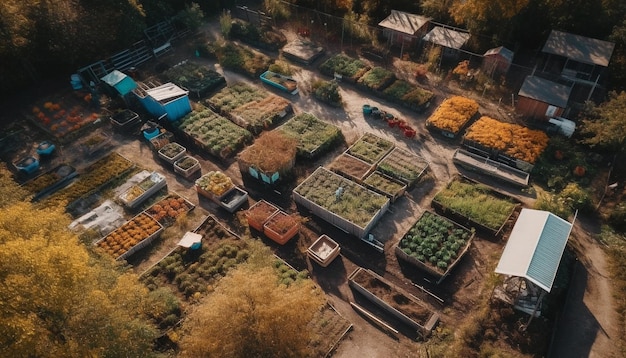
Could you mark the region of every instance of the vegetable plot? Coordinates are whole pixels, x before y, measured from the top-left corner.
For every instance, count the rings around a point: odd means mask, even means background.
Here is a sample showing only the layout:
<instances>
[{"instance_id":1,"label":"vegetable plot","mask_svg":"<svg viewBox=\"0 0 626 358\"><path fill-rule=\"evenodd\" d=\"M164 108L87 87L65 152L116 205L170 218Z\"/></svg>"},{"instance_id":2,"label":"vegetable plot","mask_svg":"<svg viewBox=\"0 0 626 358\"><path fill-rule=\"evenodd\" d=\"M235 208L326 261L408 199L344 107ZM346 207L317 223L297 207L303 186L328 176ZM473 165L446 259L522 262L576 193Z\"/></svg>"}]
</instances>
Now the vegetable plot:
<instances>
[{"instance_id":1,"label":"vegetable plot","mask_svg":"<svg viewBox=\"0 0 626 358\"><path fill-rule=\"evenodd\" d=\"M279 130L289 136L297 139L297 155L309 159L315 158L329 148L336 141L344 137L338 127L329 123L322 121L312 114L306 113L302 113L293 117L280 127Z\"/></svg>"},{"instance_id":2,"label":"vegetable plot","mask_svg":"<svg viewBox=\"0 0 626 358\"><path fill-rule=\"evenodd\" d=\"M187 213L196 207L191 203L177 194L172 193L151 206L144 211L160 223L163 227L168 227L174 224L176 220L179 216Z\"/></svg>"},{"instance_id":3,"label":"vegetable plot","mask_svg":"<svg viewBox=\"0 0 626 358\"><path fill-rule=\"evenodd\" d=\"M187 61L171 68L164 72L163 74L168 82L172 82L187 89L198 98L202 97L222 86L226 85L225 78L220 74L206 66L195 64Z\"/></svg>"},{"instance_id":4,"label":"vegetable plot","mask_svg":"<svg viewBox=\"0 0 626 358\"><path fill-rule=\"evenodd\" d=\"M420 268L425 270L439 279L438 283L443 280L469 248L473 235L471 231L439 215L426 211L409 230L402 238L396 248L396 254L406 261Z\"/></svg>"},{"instance_id":5,"label":"vegetable plot","mask_svg":"<svg viewBox=\"0 0 626 358\"><path fill-rule=\"evenodd\" d=\"M342 77L354 83L370 69L368 65L362 61L342 54L338 54L330 58L320 65L320 71L326 75L330 76L334 76L335 73L341 75Z\"/></svg>"},{"instance_id":6,"label":"vegetable plot","mask_svg":"<svg viewBox=\"0 0 626 358\"><path fill-rule=\"evenodd\" d=\"M236 44L232 42L226 42L223 46L216 48L216 54L219 61L223 67L243 74L253 78L257 78L262 73L272 64L273 60L269 57L261 53Z\"/></svg>"},{"instance_id":7,"label":"vegetable plot","mask_svg":"<svg viewBox=\"0 0 626 358\"><path fill-rule=\"evenodd\" d=\"M376 91L381 91L394 82L396 78L395 73L384 68L380 67L374 67L368 71L359 78L357 82L360 85L368 89Z\"/></svg>"},{"instance_id":8,"label":"vegetable plot","mask_svg":"<svg viewBox=\"0 0 626 358\"><path fill-rule=\"evenodd\" d=\"M94 244L112 257L118 259L124 259L140 249L146 246L160 234L163 230L163 226L158 223L154 218L145 213L141 213Z\"/></svg>"},{"instance_id":9,"label":"vegetable plot","mask_svg":"<svg viewBox=\"0 0 626 358\"><path fill-rule=\"evenodd\" d=\"M347 153L368 163L372 164L376 164L390 151L394 148L393 142L370 133L366 133L358 139L353 145L348 148Z\"/></svg>"},{"instance_id":10,"label":"vegetable plot","mask_svg":"<svg viewBox=\"0 0 626 358\"><path fill-rule=\"evenodd\" d=\"M377 166L377 170L385 174L402 181L408 185L409 187L415 184L427 169L429 164L424 158L418 155L400 148L396 147L381 160Z\"/></svg>"},{"instance_id":11,"label":"vegetable plot","mask_svg":"<svg viewBox=\"0 0 626 358\"><path fill-rule=\"evenodd\" d=\"M218 198L225 194L234 187L234 183L232 181L230 177L220 171L210 171L210 172L202 176L195 181L195 184L197 191L207 197L216 197Z\"/></svg>"},{"instance_id":12,"label":"vegetable plot","mask_svg":"<svg viewBox=\"0 0 626 358\"><path fill-rule=\"evenodd\" d=\"M382 97L392 102L400 104L419 112L424 111L429 106L431 101L434 97L433 93L427 90L403 80L397 79L382 91Z\"/></svg>"},{"instance_id":13,"label":"vegetable plot","mask_svg":"<svg viewBox=\"0 0 626 358\"><path fill-rule=\"evenodd\" d=\"M288 175L292 170L295 163L297 140L284 134L282 131L270 131L263 134L251 145L242 151L237 158L240 169L242 173L250 173L250 168L263 173L271 178L275 173L279 172L279 177Z\"/></svg>"},{"instance_id":14,"label":"vegetable plot","mask_svg":"<svg viewBox=\"0 0 626 358\"><path fill-rule=\"evenodd\" d=\"M290 102L281 97L269 93L268 96L260 100L244 104L230 111L228 115L230 119L238 125L249 130L255 134L259 134L264 129L269 127L292 111Z\"/></svg>"},{"instance_id":15,"label":"vegetable plot","mask_svg":"<svg viewBox=\"0 0 626 358\"><path fill-rule=\"evenodd\" d=\"M206 100L206 103L218 112L227 113L247 103L261 100L267 97L267 92L243 83L236 83L222 89Z\"/></svg>"}]
</instances>

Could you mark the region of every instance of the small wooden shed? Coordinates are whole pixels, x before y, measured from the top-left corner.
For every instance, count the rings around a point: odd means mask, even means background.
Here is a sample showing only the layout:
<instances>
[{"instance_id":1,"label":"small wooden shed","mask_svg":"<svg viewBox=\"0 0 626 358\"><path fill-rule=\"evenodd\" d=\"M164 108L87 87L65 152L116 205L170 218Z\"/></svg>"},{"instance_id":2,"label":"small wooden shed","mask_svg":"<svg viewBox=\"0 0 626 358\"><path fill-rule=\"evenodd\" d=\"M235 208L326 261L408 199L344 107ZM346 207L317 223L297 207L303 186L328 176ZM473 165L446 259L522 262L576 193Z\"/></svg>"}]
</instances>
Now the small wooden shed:
<instances>
[{"instance_id":1,"label":"small wooden shed","mask_svg":"<svg viewBox=\"0 0 626 358\"><path fill-rule=\"evenodd\" d=\"M469 39L470 35L466 30L450 28L451 27L435 26L423 37L423 40L442 47L442 57L457 57L460 49L464 46Z\"/></svg>"},{"instance_id":2,"label":"small wooden shed","mask_svg":"<svg viewBox=\"0 0 626 358\"><path fill-rule=\"evenodd\" d=\"M530 75L526 77L518 93L518 100L516 104L516 113L527 118L548 121L551 117L562 117L567 107L572 87L554 82L540 77Z\"/></svg>"},{"instance_id":3,"label":"small wooden shed","mask_svg":"<svg viewBox=\"0 0 626 358\"><path fill-rule=\"evenodd\" d=\"M383 28L383 34L388 41L388 45L411 45L416 43L426 32L428 28L427 24L429 23L431 19L420 15L412 14L392 9L390 15L380 22L378 25Z\"/></svg>"},{"instance_id":4,"label":"small wooden shed","mask_svg":"<svg viewBox=\"0 0 626 358\"><path fill-rule=\"evenodd\" d=\"M495 48L490 49L484 53L483 57L482 68L483 71L492 77L506 75L513 60L514 52L503 46L500 46Z\"/></svg>"}]
</instances>

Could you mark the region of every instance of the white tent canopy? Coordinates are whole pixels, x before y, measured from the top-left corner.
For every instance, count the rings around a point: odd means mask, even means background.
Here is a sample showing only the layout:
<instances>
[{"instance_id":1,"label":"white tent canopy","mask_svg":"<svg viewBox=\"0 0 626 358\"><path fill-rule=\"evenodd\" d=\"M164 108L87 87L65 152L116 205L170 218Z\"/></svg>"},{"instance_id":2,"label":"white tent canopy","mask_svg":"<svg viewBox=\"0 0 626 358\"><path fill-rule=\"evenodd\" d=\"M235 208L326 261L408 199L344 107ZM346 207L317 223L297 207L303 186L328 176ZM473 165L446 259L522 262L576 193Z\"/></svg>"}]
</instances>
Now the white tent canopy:
<instances>
[{"instance_id":1,"label":"white tent canopy","mask_svg":"<svg viewBox=\"0 0 626 358\"><path fill-rule=\"evenodd\" d=\"M550 212L523 208L512 231L495 271L496 273L513 276L523 277L537 285L547 292L550 292L568 239L573 225Z\"/></svg>"}]
</instances>

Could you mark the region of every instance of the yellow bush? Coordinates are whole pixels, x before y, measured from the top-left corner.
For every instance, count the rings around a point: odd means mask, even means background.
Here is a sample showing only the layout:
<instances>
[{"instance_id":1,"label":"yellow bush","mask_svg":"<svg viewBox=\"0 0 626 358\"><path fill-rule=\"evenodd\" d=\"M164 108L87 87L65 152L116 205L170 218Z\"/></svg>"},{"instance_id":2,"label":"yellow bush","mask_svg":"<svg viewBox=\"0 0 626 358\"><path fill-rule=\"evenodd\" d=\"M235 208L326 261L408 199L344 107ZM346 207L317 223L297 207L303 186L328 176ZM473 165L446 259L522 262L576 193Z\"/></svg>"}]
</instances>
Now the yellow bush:
<instances>
[{"instance_id":1,"label":"yellow bush","mask_svg":"<svg viewBox=\"0 0 626 358\"><path fill-rule=\"evenodd\" d=\"M456 133L460 131L463 126L477 113L479 106L476 101L460 96L454 96L443 101L441 104L428 119L426 123L428 126L432 126L442 130L448 131L452 133Z\"/></svg>"}]
</instances>

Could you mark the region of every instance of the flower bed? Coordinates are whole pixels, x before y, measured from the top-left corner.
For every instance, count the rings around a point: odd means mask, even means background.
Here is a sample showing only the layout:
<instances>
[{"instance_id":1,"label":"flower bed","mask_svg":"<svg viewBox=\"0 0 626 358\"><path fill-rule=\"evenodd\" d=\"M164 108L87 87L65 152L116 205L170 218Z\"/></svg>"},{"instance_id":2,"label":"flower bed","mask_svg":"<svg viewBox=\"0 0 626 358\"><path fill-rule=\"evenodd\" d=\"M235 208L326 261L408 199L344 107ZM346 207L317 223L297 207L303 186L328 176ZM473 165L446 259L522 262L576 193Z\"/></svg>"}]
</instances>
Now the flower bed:
<instances>
[{"instance_id":1,"label":"flower bed","mask_svg":"<svg viewBox=\"0 0 626 358\"><path fill-rule=\"evenodd\" d=\"M468 179L460 177L456 177L448 183L446 187L435 195L432 202L434 208L453 218L457 222L466 222L468 227L472 226L489 232L494 235L498 235L519 204L519 202L510 197L499 193L485 185L476 183Z\"/></svg>"},{"instance_id":2,"label":"flower bed","mask_svg":"<svg viewBox=\"0 0 626 358\"><path fill-rule=\"evenodd\" d=\"M74 97L70 96L54 100L50 99L32 107L32 116L28 116L36 124L59 139L67 137L69 133L74 133L83 127L87 126L99 119L101 114L85 108L92 100L91 94L78 91L74 93Z\"/></svg>"},{"instance_id":3,"label":"flower bed","mask_svg":"<svg viewBox=\"0 0 626 358\"><path fill-rule=\"evenodd\" d=\"M227 119L219 115L207 108L203 108L192 112L181 119L179 123L178 128L198 146L202 149L219 158L224 159L231 157L252 139L252 134L245 129L238 126Z\"/></svg>"},{"instance_id":4,"label":"flower bed","mask_svg":"<svg viewBox=\"0 0 626 358\"><path fill-rule=\"evenodd\" d=\"M250 227L262 232L264 228L265 223L269 220L269 218L279 211L277 207L268 202L264 200L260 200L249 208L246 212L245 216Z\"/></svg>"},{"instance_id":5,"label":"flower bed","mask_svg":"<svg viewBox=\"0 0 626 358\"><path fill-rule=\"evenodd\" d=\"M362 86L368 89L376 91L381 91L390 85L396 78L395 73L391 71L381 67L374 67L365 73L358 79L357 83Z\"/></svg>"},{"instance_id":6,"label":"flower bed","mask_svg":"<svg viewBox=\"0 0 626 358\"><path fill-rule=\"evenodd\" d=\"M360 183L374 170L374 166L347 153L343 153L338 156L328 165L328 169L334 172Z\"/></svg>"},{"instance_id":7,"label":"flower bed","mask_svg":"<svg viewBox=\"0 0 626 358\"><path fill-rule=\"evenodd\" d=\"M52 204L57 203L60 205L70 205L75 201L98 190L114 179L120 177L125 174L133 168L134 164L116 152L112 153L100 159L82 170L79 178L70 186L58 192L50 197L47 201Z\"/></svg>"},{"instance_id":8,"label":"flower bed","mask_svg":"<svg viewBox=\"0 0 626 358\"><path fill-rule=\"evenodd\" d=\"M166 161L171 164L172 164L177 160L184 156L186 152L186 148L179 144L175 142L171 142L166 144L158 150L158 156Z\"/></svg>"},{"instance_id":9,"label":"flower bed","mask_svg":"<svg viewBox=\"0 0 626 358\"><path fill-rule=\"evenodd\" d=\"M457 224L450 220L436 214L426 211L422 215L403 236L396 248L397 256L437 277L439 283L445 278L469 248L474 234L468 229Z\"/></svg>"},{"instance_id":10,"label":"flower bed","mask_svg":"<svg viewBox=\"0 0 626 358\"><path fill-rule=\"evenodd\" d=\"M34 194L33 200L37 200L43 196L50 194L69 184L71 180L78 175L74 167L66 164L61 164L51 170L36 177L23 184L23 188Z\"/></svg>"},{"instance_id":11,"label":"flower bed","mask_svg":"<svg viewBox=\"0 0 626 358\"><path fill-rule=\"evenodd\" d=\"M427 128L440 130L444 136L455 138L466 125L478 112L479 106L476 101L460 96L453 96L443 101L441 104L426 121Z\"/></svg>"},{"instance_id":12,"label":"flower bed","mask_svg":"<svg viewBox=\"0 0 626 358\"><path fill-rule=\"evenodd\" d=\"M226 85L225 79L222 75L206 66L204 66L186 61L171 68L164 72L163 74L167 82L172 82L179 86L186 88L199 99L205 96L209 93L221 87Z\"/></svg>"},{"instance_id":13,"label":"flower bed","mask_svg":"<svg viewBox=\"0 0 626 358\"><path fill-rule=\"evenodd\" d=\"M381 160L377 166L377 170L391 177L402 181L407 184L408 188L414 185L427 169L429 164L425 159L418 155L397 147L395 147L392 151Z\"/></svg>"},{"instance_id":14,"label":"flower bed","mask_svg":"<svg viewBox=\"0 0 626 358\"><path fill-rule=\"evenodd\" d=\"M145 210L145 212L159 222L162 226L167 227L173 225L179 216L187 213L195 208L195 205L177 194L172 193L165 197Z\"/></svg>"},{"instance_id":15,"label":"flower bed","mask_svg":"<svg viewBox=\"0 0 626 358\"><path fill-rule=\"evenodd\" d=\"M141 213L101 239L94 244L103 251L117 259L124 259L146 246L156 238L163 230L163 226L158 223L154 218L145 213Z\"/></svg>"},{"instance_id":16,"label":"flower bed","mask_svg":"<svg viewBox=\"0 0 626 358\"><path fill-rule=\"evenodd\" d=\"M201 295L205 294L209 285L213 284L222 277L231 269L248 258L249 254L245 242L229 231L212 216L208 216L193 232L202 235L202 246L198 249L192 250L181 247L176 248L155 265L144 273L141 278L150 291L165 286L174 287L176 291L186 299L193 298L197 299Z\"/></svg>"},{"instance_id":17,"label":"flower bed","mask_svg":"<svg viewBox=\"0 0 626 358\"><path fill-rule=\"evenodd\" d=\"M429 336L431 331L437 323L439 319L439 315L426 307L421 303L405 292L380 276L369 270L359 267L348 276L350 286L362 294L368 299L414 329L423 338Z\"/></svg>"},{"instance_id":18,"label":"flower bed","mask_svg":"<svg viewBox=\"0 0 626 358\"><path fill-rule=\"evenodd\" d=\"M364 237L388 208L389 199L354 182L330 171L322 167L320 167L293 190L294 201L310 210L315 214L330 223L360 238Z\"/></svg>"},{"instance_id":19,"label":"flower bed","mask_svg":"<svg viewBox=\"0 0 626 358\"><path fill-rule=\"evenodd\" d=\"M222 46L216 48L216 55L220 63L223 67L243 74L255 79L271 65L273 61L270 57L258 52L236 44L232 42L227 42Z\"/></svg>"},{"instance_id":20,"label":"flower bed","mask_svg":"<svg viewBox=\"0 0 626 358\"><path fill-rule=\"evenodd\" d=\"M289 136L297 139L297 155L304 158L309 159L315 158L328 149L336 141L342 138L342 131L336 126L321 120L309 113L302 113L293 117L280 127L279 130Z\"/></svg>"},{"instance_id":21,"label":"flower bed","mask_svg":"<svg viewBox=\"0 0 626 358\"><path fill-rule=\"evenodd\" d=\"M382 97L392 102L400 104L417 111L420 112L424 111L429 106L431 101L434 97L433 93L420 87L403 80L397 79L382 91Z\"/></svg>"},{"instance_id":22,"label":"flower bed","mask_svg":"<svg viewBox=\"0 0 626 358\"><path fill-rule=\"evenodd\" d=\"M281 210L279 210L268 219L263 226L263 231L266 236L281 245L286 243L297 234L300 226L298 220L294 217Z\"/></svg>"},{"instance_id":23,"label":"flower bed","mask_svg":"<svg viewBox=\"0 0 626 358\"><path fill-rule=\"evenodd\" d=\"M486 116L483 116L469 127L464 137L464 144L471 145L475 143L479 145L490 149L514 159L528 163L532 166L536 161L547 146L549 138L545 132L538 130L534 130L520 125L502 122Z\"/></svg>"},{"instance_id":24,"label":"flower bed","mask_svg":"<svg viewBox=\"0 0 626 358\"><path fill-rule=\"evenodd\" d=\"M368 65L362 61L342 54L338 54L333 56L320 65L320 71L324 74L330 76L337 74L341 75L344 79L354 83L370 69Z\"/></svg>"},{"instance_id":25,"label":"flower bed","mask_svg":"<svg viewBox=\"0 0 626 358\"><path fill-rule=\"evenodd\" d=\"M206 174L202 176L195 181L195 185L197 192L210 199L215 198L219 199L221 197L233 188L234 184L231 178L225 174L220 171L211 171Z\"/></svg>"},{"instance_id":26,"label":"flower bed","mask_svg":"<svg viewBox=\"0 0 626 358\"><path fill-rule=\"evenodd\" d=\"M393 201L405 193L407 186L403 183L396 180L377 171L374 171L364 179L363 183L366 187L388 197Z\"/></svg>"},{"instance_id":27,"label":"flower bed","mask_svg":"<svg viewBox=\"0 0 626 358\"><path fill-rule=\"evenodd\" d=\"M348 148L347 153L364 161L371 164L376 164L390 151L394 148L393 142L370 133L366 133L358 139L355 143Z\"/></svg>"},{"instance_id":28,"label":"flower bed","mask_svg":"<svg viewBox=\"0 0 626 358\"><path fill-rule=\"evenodd\" d=\"M166 177L156 172L153 172L138 183L131 186L129 188L119 195L119 200L126 206L130 208L134 208L161 189L166 186Z\"/></svg>"}]
</instances>

